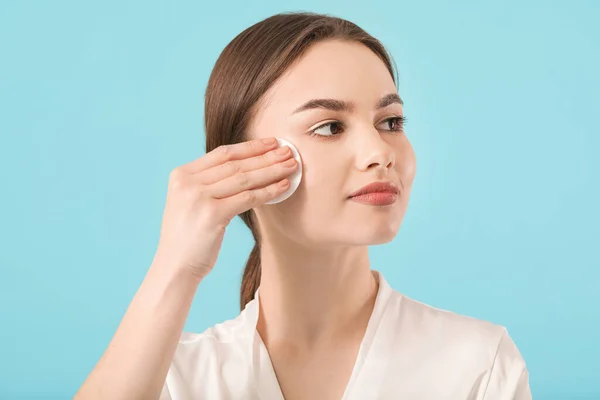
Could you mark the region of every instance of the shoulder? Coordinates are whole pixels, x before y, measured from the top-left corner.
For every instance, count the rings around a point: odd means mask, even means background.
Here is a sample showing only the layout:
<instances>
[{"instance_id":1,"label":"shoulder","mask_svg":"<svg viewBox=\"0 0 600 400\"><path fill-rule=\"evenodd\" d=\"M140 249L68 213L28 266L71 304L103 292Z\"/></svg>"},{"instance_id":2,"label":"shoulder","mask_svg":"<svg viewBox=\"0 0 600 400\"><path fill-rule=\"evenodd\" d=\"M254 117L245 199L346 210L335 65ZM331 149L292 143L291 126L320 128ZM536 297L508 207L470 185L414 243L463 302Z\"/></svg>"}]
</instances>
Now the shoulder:
<instances>
[{"instance_id":1,"label":"shoulder","mask_svg":"<svg viewBox=\"0 0 600 400\"><path fill-rule=\"evenodd\" d=\"M226 320L209 327L202 332L184 332L180 335L179 344L183 346L189 345L208 344L226 344L235 341L238 336L242 334L245 326L243 312L241 314L232 319Z\"/></svg>"},{"instance_id":2,"label":"shoulder","mask_svg":"<svg viewBox=\"0 0 600 400\"><path fill-rule=\"evenodd\" d=\"M492 358L498 346L506 332L506 328L501 325L441 308L432 306L399 293L395 292L400 304L399 311L399 317L404 322L404 326L420 336L424 336L433 342L437 342L477 349L486 350L486 355Z\"/></svg>"},{"instance_id":3,"label":"shoulder","mask_svg":"<svg viewBox=\"0 0 600 400\"><path fill-rule=\"evenodd\" d=\"M210 360L215 361L224 362L228 354L227 349L235 348L241 346L242 339L246 337L248 333L245 322L244 314L242 313L236 317L209 327L202 332L183 332L180 336L172 364L197 362L204 364Z\"/></svg>"},{"instance_id":4,"label":"shoulder","mask_svg":"<svg viewBox=\"0 0 600 400\"><path fill-rule=\"evenodd\" d=\"M429 305L396 292L394 296L399 304L398 310L397 339L403 343L399 345L403 352L410 351L414 358L422 367L458 382L466 378L466 387L476 393L478 399L530 399L527 369L523 358L505 326Z\"/></svg>"},{"instance_id":5,"label":"shoulder","mask_svg":"<svg viewBox=\"0 0 600 400\"><path fill-rule=\"evenodd\" d=\"M505 326L423 303L400 293L396 292L392 297L395 301L394 313L397 319L395 333L400 352L408 351L425 364L432 363L438 365L440 369L448 368L458 373L460 369L480 371L490 368L496 357L497 352L505 350L500 344L508 345L511 340Z\"/></svg>"},{"instance_id":6,"label":"shoulder","mask_svg":"<svg viewBox=\"0 0 600 400\"><path fill-rule=\"evenodd\" d=\"M175 353L172 359L163 389L161 400L172 399L204 398L219 399L240 398L253 390L251 374L247 367L251 353L250 347L252 343L253 336L248 328L247 316L243 312L237 317L212 326L200 333L194 332L183 332L180 336Z\"/></svg>"}]
</instances>

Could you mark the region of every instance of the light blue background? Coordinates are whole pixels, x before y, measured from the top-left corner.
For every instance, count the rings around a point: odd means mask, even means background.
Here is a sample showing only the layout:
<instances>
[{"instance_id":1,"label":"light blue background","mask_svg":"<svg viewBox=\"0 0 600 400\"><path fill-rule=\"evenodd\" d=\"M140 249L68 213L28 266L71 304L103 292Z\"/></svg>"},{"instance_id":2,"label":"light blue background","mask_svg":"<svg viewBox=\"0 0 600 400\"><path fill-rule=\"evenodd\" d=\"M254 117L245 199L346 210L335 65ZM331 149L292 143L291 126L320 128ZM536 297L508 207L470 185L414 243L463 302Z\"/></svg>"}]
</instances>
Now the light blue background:
<instances>
[{"instance_id":1,"label":"light blue background","mask_svg":"<svg viewBox=\"0 0 600 400\"><path fill-rule=\"evenodd\" d=\"M372 248L372 267L381 270L395 289L426 303L505 325L527 361L534 399L600 399L600 345L600 281L599 138L600 5L595 1L373 1L363 2L310 0L273 2L158 2L4 1L0 7L0 248L0 399L70 399L104 351L153 258L158 238L169 171L204 154L203 97L210 70L223 47L244 28L277 12L303 10L331 13L349 19L380 39L395 57L399 70L399 92L405 101L406 129L417 155L418 167L410 205L398 237L390 244ZM185 329L198 331L237 314L240 272L253 242L240 219L235 219L228 231L216 269L200 287Z\"/></svg>"}]
</instances>

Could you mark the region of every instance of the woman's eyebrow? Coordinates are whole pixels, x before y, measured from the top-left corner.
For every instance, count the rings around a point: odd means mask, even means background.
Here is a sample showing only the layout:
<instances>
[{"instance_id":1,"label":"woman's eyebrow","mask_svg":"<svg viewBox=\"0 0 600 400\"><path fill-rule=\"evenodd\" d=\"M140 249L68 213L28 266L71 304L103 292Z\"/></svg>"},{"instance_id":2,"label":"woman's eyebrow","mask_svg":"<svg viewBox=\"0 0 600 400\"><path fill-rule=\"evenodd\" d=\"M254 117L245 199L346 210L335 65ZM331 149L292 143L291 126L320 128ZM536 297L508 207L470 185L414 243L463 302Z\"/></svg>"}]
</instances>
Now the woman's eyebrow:
<instances>
[{"instance_id":1,"label":"woman's eyebrow","mask_svg":"<svg viewBox=\"0 0 600 400\"><path fill-rule=\"evenodd\" d=\"M384 108L392 104L396 103L402 105L404 104L402 100L398 94L396 93L390 93L381 98L376 106L376 109Z\"/></svg>"},{"instance_id":2,"label":"woman's eyebrow","mask_svg":"<svg viewBox=\"0 0 600 400\"><path fill-rule=\"evenodd\" d=\"M299 107L292 114L314 109L328 109L334 111L343 111L351 113L355 110L355 103L336 99L332 99L314 99L310 100ZM391 93L382 97L375 106L376 109L380 109L396 103L402 105L403 105L403 101L397 93Z\"/></svg>"}]
</instances>

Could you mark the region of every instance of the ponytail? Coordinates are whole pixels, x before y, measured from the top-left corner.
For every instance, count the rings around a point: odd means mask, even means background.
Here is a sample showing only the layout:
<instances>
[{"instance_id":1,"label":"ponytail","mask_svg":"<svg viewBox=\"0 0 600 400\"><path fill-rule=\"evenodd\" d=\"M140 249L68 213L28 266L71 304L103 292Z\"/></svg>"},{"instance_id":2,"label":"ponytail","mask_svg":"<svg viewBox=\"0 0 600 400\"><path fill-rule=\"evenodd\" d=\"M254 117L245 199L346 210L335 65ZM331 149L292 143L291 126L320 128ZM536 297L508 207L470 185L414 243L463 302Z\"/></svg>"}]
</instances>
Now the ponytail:
<instances>
[{"instance_id":1,"label":"ponytail","mask_svg":"<svg viewBox=\"0 0 600 400\"><path fill-rule=\"evenodd\" d=\"M261 272L260 251L259 244L255 242L254 246L247 260L242 279L240 294L240 310L243 310L248 302L252 300L260 284Z\"/></svg>"},{"instance_id":2,"label":"ponytail","mask_svg":"<svg viewBox=\"0 0 600 400\"><path fill-rule=\"evenodd\" d=\"M243 273L240 291L240 310L243 310L247 304L249 302L253 299L256 291L260 285L261 275L260 242L258 232L255 221L255 216L252 210L249 210L239 215L243 221L248 227L250 229L255 241L253 248L247 260L245 268Z\"/></svg>"}]
</instances>

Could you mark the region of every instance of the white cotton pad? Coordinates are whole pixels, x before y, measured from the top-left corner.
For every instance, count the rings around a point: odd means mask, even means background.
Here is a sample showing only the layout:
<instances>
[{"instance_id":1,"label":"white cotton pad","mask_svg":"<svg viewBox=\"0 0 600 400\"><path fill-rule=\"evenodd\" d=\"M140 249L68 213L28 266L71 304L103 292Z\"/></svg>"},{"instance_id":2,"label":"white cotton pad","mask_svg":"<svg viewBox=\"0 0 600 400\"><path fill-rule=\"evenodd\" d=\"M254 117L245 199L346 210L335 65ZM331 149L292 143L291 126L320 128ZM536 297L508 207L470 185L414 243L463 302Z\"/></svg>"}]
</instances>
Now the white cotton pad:
<instances>
[{"instance_id":1,"label":"white cotton pad","mask_svg":"<svg viewBox=\"0 0 600 400\"><path fill-rule=\"evenodd\" d=\"M298 151L295 146L285 139L277 138L278 143L280 148L286 145L290 147L292 152L293 158L298 162L298 166L295 172L287 177L290 181L290 187L283 193L277 197L265 203L266 204L274 204L279 203L285 200L291 196L299 186L302 176L302 164L300 156Z\"/></svg>"}]
</instances>

